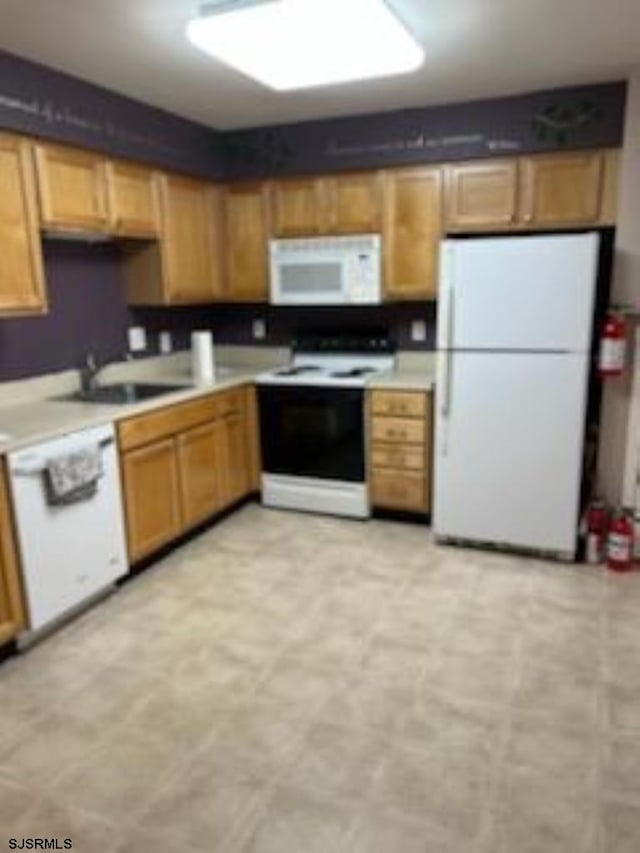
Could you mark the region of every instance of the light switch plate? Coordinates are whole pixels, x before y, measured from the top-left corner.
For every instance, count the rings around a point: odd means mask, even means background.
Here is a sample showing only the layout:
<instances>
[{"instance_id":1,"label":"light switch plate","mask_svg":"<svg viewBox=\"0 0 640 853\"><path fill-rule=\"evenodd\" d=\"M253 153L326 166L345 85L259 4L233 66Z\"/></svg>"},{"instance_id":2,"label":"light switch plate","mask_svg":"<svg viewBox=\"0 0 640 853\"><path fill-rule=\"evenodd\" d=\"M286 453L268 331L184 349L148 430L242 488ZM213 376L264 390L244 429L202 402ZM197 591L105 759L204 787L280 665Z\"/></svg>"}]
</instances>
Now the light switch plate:
<instances>
[{"instance_id":1,"label":"light switch plate","mask_svg":"<svg viewBox=\"0 0 640 853\"><path fill-rule=\"evenodd\" d=\"M427 331L426 322L423 320L413 320L411 323L411 340L414 342L425 342L427 337Z\"/></svg>"},{"instance_id":2,"label":"light switch plate","mask_svg":"<svg viewBox=\"0 0 640 853\"><path fill-rule=\"evenodd\" d=\"M252 335L255 340L264 340L266 337L266 323L264 319L260 318L255 318L252 323Z\"/></svg>"},{"instance_id":3,"label":"light switch plate","mask_svg":"<svg viewBox=\"0 0 640 853\"><path fill-rule=\"evenodd\" d=\"M147 346L147 337L145 328L140 326L135 326L133 327L129 327L128 332L128 344L130 352L140 352L146 350Z\"/></svg>"},{"instance_id":4,"label":"light switch plate","mask_svg":"<svg viewBox=\"0 0 640 853\"><path fill-rule=\"evenodd\" d=\"M167 331L161 331L159 335L159 350L161 354L168 354L172 352L173 348L172 337L171 332Z\"/></svg>"}]
</instances>

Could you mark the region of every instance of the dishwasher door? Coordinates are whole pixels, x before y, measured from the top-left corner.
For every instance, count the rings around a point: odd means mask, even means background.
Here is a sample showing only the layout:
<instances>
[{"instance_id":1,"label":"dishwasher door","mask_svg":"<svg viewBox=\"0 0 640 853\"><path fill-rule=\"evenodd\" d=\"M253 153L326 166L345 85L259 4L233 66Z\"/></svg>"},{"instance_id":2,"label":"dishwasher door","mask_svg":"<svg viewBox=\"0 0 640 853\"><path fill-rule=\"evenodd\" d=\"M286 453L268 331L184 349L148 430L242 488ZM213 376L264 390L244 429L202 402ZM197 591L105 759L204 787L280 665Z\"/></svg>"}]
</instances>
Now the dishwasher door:
<instances>
[{"instance_id":1,"label":"dishwasher door","mask_svg":"<svg viewBox=\"0 0 640 853\"><path fill-rule=\"evenodd\" d=\"M111 585L128 571L118 459L113 425L104 425L71 434L9 454L8 458L11 489L27 604L30 630L37 631ZM79 502L53 507L47 503L44 479L44 469L49 459L96 444L100 446L103 457L103 474L98 481L95 494Z\"/></svg>"}]
</instances>

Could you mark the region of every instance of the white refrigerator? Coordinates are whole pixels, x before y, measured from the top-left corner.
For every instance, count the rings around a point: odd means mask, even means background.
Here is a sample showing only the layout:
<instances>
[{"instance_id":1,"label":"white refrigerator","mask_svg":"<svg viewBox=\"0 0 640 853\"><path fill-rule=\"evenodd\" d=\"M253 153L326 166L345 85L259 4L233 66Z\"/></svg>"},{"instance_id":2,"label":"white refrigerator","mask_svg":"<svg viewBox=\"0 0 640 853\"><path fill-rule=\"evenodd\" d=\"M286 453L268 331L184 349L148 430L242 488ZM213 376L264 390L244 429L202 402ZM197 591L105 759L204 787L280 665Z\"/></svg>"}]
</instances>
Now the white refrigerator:
<instances>
[{"instance_id":1,"label":"white refrigerator","mask_svg":"<svg viewBox=\"0 0 640 853\"><path fill-rule=\"evenodd\" d=\"M596 233L543 236L449 238L442 243L437 338L436 423L434 450L435 468L433 524L436 537L556 553L560 558L574 558L576 548L594 306L599 260L600 236Z\"/></svg>"}]
</instances>

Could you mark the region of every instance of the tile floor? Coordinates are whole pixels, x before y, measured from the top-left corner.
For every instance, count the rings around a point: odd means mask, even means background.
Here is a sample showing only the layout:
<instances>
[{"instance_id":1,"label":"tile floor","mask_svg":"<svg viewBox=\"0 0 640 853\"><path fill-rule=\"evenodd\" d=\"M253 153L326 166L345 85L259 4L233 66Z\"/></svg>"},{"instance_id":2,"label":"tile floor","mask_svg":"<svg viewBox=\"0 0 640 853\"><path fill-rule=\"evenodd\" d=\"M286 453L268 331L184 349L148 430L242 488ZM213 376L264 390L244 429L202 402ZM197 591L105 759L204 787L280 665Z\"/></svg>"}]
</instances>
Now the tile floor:
<instances>
[{"instance_id":1,"label":"tile floor","mask_svg":"<svg viewBox=\"0 0 640 853\"><path fill-rule=\"evenodd\" d=\"M362 523L268 511L251 504L165 559L40 646L0 666L0 850L10 837L70 837L79 853L171 852L281 853L637 853L640 846L640 576L615 577L591 569L433 546L426 528L380 521Z\"/></svg>"}]
</instances>

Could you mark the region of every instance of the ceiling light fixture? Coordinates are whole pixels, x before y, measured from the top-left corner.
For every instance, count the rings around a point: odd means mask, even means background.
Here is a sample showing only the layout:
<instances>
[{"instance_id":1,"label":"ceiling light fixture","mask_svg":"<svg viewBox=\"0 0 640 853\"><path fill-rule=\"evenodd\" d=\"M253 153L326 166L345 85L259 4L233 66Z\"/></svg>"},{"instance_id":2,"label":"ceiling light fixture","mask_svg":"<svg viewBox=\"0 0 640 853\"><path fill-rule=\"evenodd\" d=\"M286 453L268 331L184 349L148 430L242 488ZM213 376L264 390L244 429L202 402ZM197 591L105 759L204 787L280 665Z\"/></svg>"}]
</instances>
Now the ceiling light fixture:
<instances>
[{"instance_id":1,"label":"ceiling light fixture","mask_svg":"<svg viewBox=\"0 0 640 853\"><path fill-rule=\"evenodd\" d=\"M195 46L275 91L286 91L404 74L416 70L424 61L423 48L390 9L384 0L218 0L203 7L199 16L187 24L187 36Z\"/></svg>"}]
</instances>

